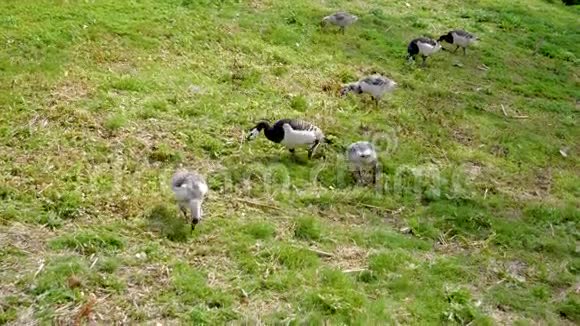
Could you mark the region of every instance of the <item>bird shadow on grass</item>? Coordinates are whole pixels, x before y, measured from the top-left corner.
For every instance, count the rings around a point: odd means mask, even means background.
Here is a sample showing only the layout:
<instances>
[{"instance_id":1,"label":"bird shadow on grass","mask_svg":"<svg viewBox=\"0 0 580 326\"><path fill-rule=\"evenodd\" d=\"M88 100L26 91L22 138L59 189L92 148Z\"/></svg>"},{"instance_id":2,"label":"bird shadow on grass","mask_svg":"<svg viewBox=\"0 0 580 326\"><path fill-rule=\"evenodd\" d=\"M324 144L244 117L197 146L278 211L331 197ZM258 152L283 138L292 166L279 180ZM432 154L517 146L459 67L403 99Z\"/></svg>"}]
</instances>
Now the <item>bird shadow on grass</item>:
<instances>
[{"instance_id":1,"label":"bird shadow on grass","mask_svg":"<svg viewBox=\"0 0 580 326\"><path fill-rule=\"evenodd\" d=\"M184 242L188 240L191 235L191 227L179 214L163 205L157 205L146 214L147 225L148 229L174 242Z\"/></svg>"},{"instance_id":2,"label":"bird shadow on grass","mask_svg":"<svg viewBox=\"0 0 580 326\"><path fill-rule=\"evenodd\" d=\"M306 154L300 155L303 153L298 153L294 154L294 155L288 152L277 156L266 156L258 158L257 161L265 165L274 164L282 164L286 166L290 166L298 164L304 166L308 164L308 159L306 158Z\"/></svg>"},{"instance_id":3,"label":"bird shadow on grass","mask_svg":"<svg viewBox=\"0 0 580 326\"><path fill-rule=\"evenodd\" d=\"M336 155L336 148L328 148L322 151L318 151L309 159L306 152L302 152L298 151L294 154L289 153L278 156L274 156L262 157L256 160L264 165L273 164L282 164L288 167L297 165L305 167L311 165L315 165L319 163L324 162L335 155ZM343 148L337 145L341 149Z\"/></svg>"}]
</instances>

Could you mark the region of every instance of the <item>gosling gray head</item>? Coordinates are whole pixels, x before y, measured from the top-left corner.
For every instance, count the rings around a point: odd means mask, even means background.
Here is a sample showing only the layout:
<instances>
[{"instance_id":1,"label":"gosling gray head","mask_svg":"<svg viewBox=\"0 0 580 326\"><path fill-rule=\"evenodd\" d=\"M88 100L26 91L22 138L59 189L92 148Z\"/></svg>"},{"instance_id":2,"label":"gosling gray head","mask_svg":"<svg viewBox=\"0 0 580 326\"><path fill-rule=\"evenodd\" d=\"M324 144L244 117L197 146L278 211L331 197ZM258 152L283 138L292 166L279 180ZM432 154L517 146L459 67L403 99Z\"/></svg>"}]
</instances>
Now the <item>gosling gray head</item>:
<instances>
[{"instance_id":1,"label":"gosling gray head","mask_svg":"<svg viewBox=\"0 0 580 326\"><path fill-rule=\"evenodd\" d=\"M363 178L362 174L368 170L372 171L373 184L376 184L379 171L379 165L377 152L373 144L366 141L358 141L348 146L346 153L346 157L351 169L353 172L358 182L362 182Z\"/></svg>"},{"instance_id":2,"label":"gosling gray head","mask_svg":"<svg viewBox=\"0 0 580 326\"><path fill-rule=\"evenodd\" d=\"M343 34L344 34L345 30L346 27L352 24L358 20L358 17L354 15L344 12L337 12L337 13L327 16L322 19L321 24L323 26L328 24L332 24L338 26Z\"/></svg>"}]
</instances>

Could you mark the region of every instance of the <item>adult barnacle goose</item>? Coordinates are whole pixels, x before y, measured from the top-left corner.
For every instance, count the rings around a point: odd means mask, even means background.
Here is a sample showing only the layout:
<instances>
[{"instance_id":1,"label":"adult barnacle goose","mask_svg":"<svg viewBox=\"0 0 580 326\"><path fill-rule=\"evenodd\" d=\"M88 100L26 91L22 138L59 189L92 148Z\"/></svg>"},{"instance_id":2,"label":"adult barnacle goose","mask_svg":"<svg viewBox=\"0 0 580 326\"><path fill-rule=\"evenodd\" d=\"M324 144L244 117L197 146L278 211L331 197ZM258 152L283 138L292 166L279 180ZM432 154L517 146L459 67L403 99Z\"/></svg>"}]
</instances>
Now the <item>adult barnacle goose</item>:
<instances>
[{"instance_id":1,"label":"adult barnacle goose","mask_svg":"<svg viewBox=\"0 0 580 326\"><path fill-rule=\"evenodd\" d=\"M202 203L208 191L208 187L204 178L199 174L195 172L185 171L176 171L172 178L171 185L177 202L180 209L187 220L191 220L191 227L193 231L196 225L201 221L203 213L202 212Z\"/></svg>"},{"instance_id":2,"label":"adult barnacle goose","mask_svg":"<svg viewBox=\"0 0 580 326\"><path fill-rule=\"evenodd\" d=\"M455 53L460 46L463 50L465 56L466 52L466 48L479 39L475 36L463 30L452 30L446 34L439 37L438 42L444 41L451 44L457 45L454 51Z\"/></svg>"},{"instance_id":3,"label":"adult barnacle goose","mask_svg":"<svg viewBox=\"0 0 580 326\"><path fill-rule=\"evenodd\" d=\"M416 56L419 55L423 58L422 66L425 66L427 57L437 52L442 49L441 45L438 41L428 38L424 37L420 37L413 40L409 43L408 48L408 59L412 59L415 60Z\"/></svg>"},{"instance_id":4,"label":"adult barnacle goose","mask_svg":"<svg viewBox=\"0 0 580 326\"><path fill-rule=\"evenodd\" d=\"M358 17L354 15L344 12L337 12L337 13L327 16L322 19L321 25L324 25L329 23L340 27L341 32L344 34L345 30L346 27L352 24L358 20Z\"/></svg>"},{"instance_id":5,"label":"adult barnacle goose","mask_svg":"<svg viewBox=\"0 0 580 326\"><path fill-rule=\"evenodd\" d=\"M256 138L262 130L267 139L273 142L281 144L288 148L290 152L294 154L295 148L299 147L308 146L308 158L310 159L315 152L321 142L330 143L320 128L308 122L294 119L281 119L270 125L268 121L260 121L255 127L251 129L247 137L247 140L251 140Z\"/></svg>"},{"instance_id":6,"label":"adult barnacle goose","mask_svg":"<svg viewBox=\"0 0 580 326\"><path fill-rule=\"evenodd\" d=\"M340 92L341 96L343 96L350 92L358 94L366 93L371 95L377 105L378 103L385 94L391 92L395 90L397 86L396 82L390 79L377 74L363 78L356 82L348 84L342 87Z\"/></svg>"},{"instance_id":7,"label":"adult barnacle goose","mask_svg":"<svg viewBox=\"0 0 580 326\"><path fill-rule=\"evenodd\" d=\"M351 169L355 175L358 182L362 182L362 172L371 169L373 184L376 184L379 172L379 164L376 150L372 143L365 141L359 141L349 145L346 151L346 157Z\"/></svg>"}]
</instances>

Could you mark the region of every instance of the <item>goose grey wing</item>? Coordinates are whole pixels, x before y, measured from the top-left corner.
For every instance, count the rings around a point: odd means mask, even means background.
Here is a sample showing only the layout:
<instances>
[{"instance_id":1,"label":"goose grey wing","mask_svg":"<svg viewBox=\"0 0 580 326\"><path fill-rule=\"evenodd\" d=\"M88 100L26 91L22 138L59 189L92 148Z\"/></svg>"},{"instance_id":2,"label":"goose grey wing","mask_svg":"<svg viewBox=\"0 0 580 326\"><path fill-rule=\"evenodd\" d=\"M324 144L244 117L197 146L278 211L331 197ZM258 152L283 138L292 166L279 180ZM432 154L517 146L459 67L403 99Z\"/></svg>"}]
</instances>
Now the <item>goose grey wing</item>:
<instances>
[{"instance_id":1,"label":"goose grey wing","mask_svg":"<svg viewBox=\"0 0 580 326\"><path fill-rule=\"evenodd\" d=\"M467 38L473 38L475 37L471 34L463 30L453 30L452 33L454 33L459 36Z\"/></svg>"},{"instance_id":2,"label":"goose grey wing","mask_svg":"<svg viewBox=\"0 0 580 326\"><path fill-rule=\"evenodd\" d=\"M294 120L289 120L288 123L294 130L302 130L306 131L311 130L319 130L319 128L308 122L301 120L296 120L292 119Z\"/></svg>"},{"instance_id":3,"label":"goose grey wing","mask_svg":"<svg viewBox=\"0 0 580 326\"><path fill-rule=\"evenodd\" d=\"M423 37L421 37L416 39L416 42L424 43L425 44L429 44L436 47L437 43L435 40L429 38Z\"/></svg>"},{"instance_id":4,"label":"goose grey wing","mask_svg":"<svg viewBox=\"0 0 580 326\"><path fill-rule=\"evenodd\" d=\"M308 128L310 124L307 122L301 120L293 119L280 119L274 124L273 128L278 129L282 129L285 124L289 124L292 129L297 130L308 130Z\"/></svg>"},{"instance_id":5,"label":"goose grey wing","mask_svg":"<svg viewBox=\"0 0 580 326\"><path fill-rule=\"evenodd\" d=\"M348 13L344 12L338 12L332 15L336 21L343 21L347 20L350 16Z\"/></svg>"},{"instance_id":6,"label":"goose grey wing","mask_svg":"<svg viewBox=\"0 0 580 326\"><path fill-rule=\"evenodd\" d=\"M301 120L297 120L291 119L293 120L289 120L285 123L288 123L294 130L309 131L314 133L317 139L321 139L325 137L324 134L320 128L316 126L311 123Z\"/></svg>"},{"instance_id":7,"label":"goose grey wing","mask_svg":"<svg viewBox=\"0 0 580 326\"><path fill-rule=\"evenodd\" d=\"M381 76L370 76L365 78L360 82L375 86L382 86L388 83L387 79Z\"/></svg>"}]
</instances>

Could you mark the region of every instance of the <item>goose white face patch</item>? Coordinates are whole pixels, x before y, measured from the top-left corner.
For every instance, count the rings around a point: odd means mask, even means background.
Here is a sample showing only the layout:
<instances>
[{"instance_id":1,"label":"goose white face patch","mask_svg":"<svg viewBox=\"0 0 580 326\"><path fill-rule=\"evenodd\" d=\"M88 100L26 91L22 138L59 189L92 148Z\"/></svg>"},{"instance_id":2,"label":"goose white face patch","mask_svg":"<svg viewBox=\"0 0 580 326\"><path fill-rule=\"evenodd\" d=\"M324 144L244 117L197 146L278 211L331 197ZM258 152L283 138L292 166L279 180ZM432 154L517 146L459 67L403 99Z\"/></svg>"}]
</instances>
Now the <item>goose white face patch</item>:
<instances>
[{"instance_id":1,"label":"goose white face patch","mask_svg":"<svg viewBox=\"0 0 580 326\"><path fill-rule=\"evenodd\" d=\"M254 139L259 135L260 131L258 129L254 128L249 132L249 133L247 137L247 140L252 140Z\"/></svg>"}]
</instances>

